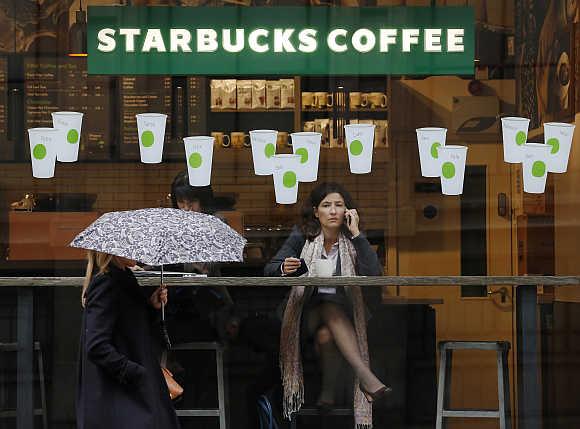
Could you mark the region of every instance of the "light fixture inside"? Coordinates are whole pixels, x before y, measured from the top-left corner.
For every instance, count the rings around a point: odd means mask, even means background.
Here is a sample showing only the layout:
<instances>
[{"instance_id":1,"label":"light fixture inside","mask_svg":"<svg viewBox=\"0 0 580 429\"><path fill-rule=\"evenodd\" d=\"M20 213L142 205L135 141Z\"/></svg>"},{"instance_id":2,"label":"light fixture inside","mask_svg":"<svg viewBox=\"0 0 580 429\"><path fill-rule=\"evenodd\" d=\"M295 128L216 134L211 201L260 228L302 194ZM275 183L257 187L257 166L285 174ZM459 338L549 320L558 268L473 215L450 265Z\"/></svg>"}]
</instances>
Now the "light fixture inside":
<instances>
[{"instance_id":1,"label":"light fixture inside","mask_svg":"<svg viewBox=\"0 0 580 429\"><path fill-rule=\"evenodd\" d=\"M86 22L87 24L86 13L82 7L82 0L78 3L80 4L79 9L76 13L76 21L69 29L68 57L87 57L87 29Z\"/></svg>"}]
</instances>

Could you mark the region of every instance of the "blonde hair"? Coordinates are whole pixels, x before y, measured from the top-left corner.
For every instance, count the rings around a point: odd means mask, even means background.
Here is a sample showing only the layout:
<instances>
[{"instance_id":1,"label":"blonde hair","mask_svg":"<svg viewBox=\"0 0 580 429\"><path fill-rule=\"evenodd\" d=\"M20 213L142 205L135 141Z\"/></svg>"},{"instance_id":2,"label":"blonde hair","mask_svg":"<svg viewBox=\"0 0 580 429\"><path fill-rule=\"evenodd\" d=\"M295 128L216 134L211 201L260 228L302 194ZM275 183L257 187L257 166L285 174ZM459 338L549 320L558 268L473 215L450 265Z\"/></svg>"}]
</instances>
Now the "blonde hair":
<instances>
[{"instance_id":1,"label":"blonde hair","mask_svg":"<svg viewBox=\"0 0 580 429\"><path fill-rule=\"evenodd\" d=\"M86 301L86 294L92 277L95 263L99 270L97 274L100 274L108 271L109 265L113 259L113 255L101 252L89 250L87 253L87 265L85 277L83 282L81 298L81 303L82 307L85 307Z\"/></svg>"}]
</instances>

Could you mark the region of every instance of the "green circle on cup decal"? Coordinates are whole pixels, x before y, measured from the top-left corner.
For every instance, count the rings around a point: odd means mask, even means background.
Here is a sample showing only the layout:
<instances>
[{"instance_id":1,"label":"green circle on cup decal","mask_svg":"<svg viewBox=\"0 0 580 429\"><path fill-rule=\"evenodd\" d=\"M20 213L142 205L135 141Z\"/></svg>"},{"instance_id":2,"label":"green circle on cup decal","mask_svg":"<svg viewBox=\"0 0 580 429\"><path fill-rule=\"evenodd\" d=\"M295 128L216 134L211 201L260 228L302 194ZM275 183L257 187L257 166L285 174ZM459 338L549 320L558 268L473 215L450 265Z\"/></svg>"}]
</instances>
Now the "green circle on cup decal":
<instances>
[{"instance_id":1,"label":"green circle on cup decal","mask_svg":"<svg viewBox=\"0 0 580 429\"><path fill-rule=\"evenodd\" d=\"M524 144L526 142L527 136L523 131L518 131L515 137L515 141L518 146L520 146Z\"/></svg>"},{"instance_id":2,"label":"green circle on cup decal","mask_svg":"<svg viewBox=\"0 0 580 429\"><path fill-rule=\"evenodd\" d=\"M202 164L202 158L201 154L197 152L193 152L189 157L188 161L191 168L199 168Z\"/></svg>"},{"instance_id":3,"label":"green circle on cup decal","mask_svg":"<svg viewBox=\"0 0 580 429\"><path fill-rule=\"evenodd\" d=\"M350 149L351 154L355 156L359 156L363 151L363 146L361 141L359 140L355 140L351 142Z\"/></svg>"},{"instance_id":4,"label":"green circle on cup decal","mask_svg":"<svg viewBox=\"0 0 580 429\"><path fill-rule=\"evenodd\" d=\"M67 134L67 142L71 144L75 144L78 142L79 136L78 131L75 129L70 129Z\"/></svg>"},{"instance_id":5,"label":"green circle on cup decal","mask_svg":"<svg viewBox=\"0 0 580 429\"><path fill-rule=\"evenodd\" d=\"M297 179L295 172L291 171L286 171L283 176L283 183L284 187L288 188L292 188L296 185Z\"/></svg>"},{"instance_id":6,"label":"green circle on cup decal","mask_svg":"<svg viewBox=\"0 0 580 429\"><path fill-rule=\"evenodd\" d=\"M274 154L275 156L275 148L274 144L270 143L269 143L265 145L264 151L266 158L271 158Z\"/></svg>"},{"instance_id":7,"label":"green circle on cup decal","mask_svg":"<svg viewBox=\"0 0 580 429\"><path fill-rule=\"evenodd\" d=\"M552 154L557 154L559 150L560 146L559 141L557 138L551 138L547 140L547 145L552 146L551 153Z\"/></svg>"},{"instance_id":8,"label":"green circle on cup decal","mask_svg":"<svg viewBox=\"0 0 580 429\"><path fill-rule=\"evenodd\" d=\"M301 156L301 158L300 162L303 164L307 163L309 157L308 154L308 150L305 148L300 148L296 150L295 154Z\"/></svg>"},{"instance_id":9,"label":"green circle on cup decal","mask_svg":"<svg viewBox=\"0 0 580 429\"><path fill-rule=\"evenodd\" d=\"M442 145L438 142L434 142L431 146L430 152L432 157L436 159L438 159L438 148L442 147L440 146Z\"/></svg>"},{"instance_id":10,"label":"green circle on cup decal","mask_svg":"<svg viewBox=\"0 0 580 429\"><path fill-rule=\"evenodd\" d=\"M532 166L532 175L539 178L544 176L546 172L546 164L542 161L535 161Z\"/></svg>"},{"instance_id":11,"label":"green circle on cup decal","mask_svg":"<svg viewBox=\"0 0 580 429\"><path fill-rule=\"evenodd\" d=\"M153 146L154 142L154 135L152 131L148 130L142 133L141 138L141 142L143 146L148 148L149 147Z\"/></svg>"},{"instance_id":12,"label":"green circle on cup decal","mask_svg":"<svg viewBox=\"0 0 580 429\"><path fill-rule=\"evenodd\" d=\"M442 166L442 174L444 178L449 179L453 178L455 175L455 167L453 163L449 162L445 162Z\"/></svg>"},{"instance_id":13,"label":"green circle on cup decal","mask_svg":"<svg viewBox=\"0 0 580 429\"><path fill-rule=\"evenodd\" d=\"M40 160L44 159L45 158L47 154L47 150L44 144L38 144L34 146L33 151L33 155L35 159Z\"/></svg>"}]
</instances>

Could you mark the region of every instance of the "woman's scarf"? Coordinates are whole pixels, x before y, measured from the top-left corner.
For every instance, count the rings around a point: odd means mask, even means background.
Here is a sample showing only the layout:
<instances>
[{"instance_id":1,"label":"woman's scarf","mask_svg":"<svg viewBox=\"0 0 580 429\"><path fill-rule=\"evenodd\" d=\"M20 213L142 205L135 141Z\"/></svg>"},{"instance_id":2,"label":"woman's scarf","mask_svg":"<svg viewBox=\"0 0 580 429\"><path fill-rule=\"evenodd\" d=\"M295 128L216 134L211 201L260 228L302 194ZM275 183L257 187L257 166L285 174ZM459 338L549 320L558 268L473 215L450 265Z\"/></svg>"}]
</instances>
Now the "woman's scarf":
<instances>
[{"instance_id":1,"label":"woman's scarf","mask_svg":"<svg viewBox=\"0 0 580 429\"><path fill-rule=\"evenodd\" d=\"M306 294L304 286L294 286L291 290L285 310L281 331L280 354L280 363L284 392L283 400L284 416L290 420L292 413L298 412L304 401L304 392L303 369L300 347L300 332L302 312ZM365 308L361 291L359 286L345 286L345 294L352 300L354 327L361 356L367 367L369 362L366 328ZM359 380L355 375L353 411L356 429L372 429L372 408L359 387ZM355 276L356 250L350 241L341 232L338 239L342 276ZM309 267L313 261L322 257L324 238L322 232L312 241L306 241L300 256Z\"/></svg>"}]
</instances>

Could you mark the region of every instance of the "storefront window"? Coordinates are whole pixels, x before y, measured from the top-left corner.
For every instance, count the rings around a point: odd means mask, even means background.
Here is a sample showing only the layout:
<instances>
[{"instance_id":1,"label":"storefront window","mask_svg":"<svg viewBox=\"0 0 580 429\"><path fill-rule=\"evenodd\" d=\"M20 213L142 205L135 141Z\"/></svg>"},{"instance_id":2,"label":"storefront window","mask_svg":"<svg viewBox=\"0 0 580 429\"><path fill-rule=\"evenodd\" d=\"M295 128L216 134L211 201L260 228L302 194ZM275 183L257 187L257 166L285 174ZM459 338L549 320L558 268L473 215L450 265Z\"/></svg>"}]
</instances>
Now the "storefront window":
<instances>
[{"instance_id":1,"label":"storefront window","mask_svg":"<svg viewBox=\"0 0 580 429\"><path fill-rule=\"evenodd\" d=\"M100 427L127 424L215 428L430 428L453 427L572 428L580 425L580 354L574 342L579 328L580 282L576 253L580 236L579 197L580 158L576 125L580 101L576 88L580 13L575 1L346 0L333 2L188 1L2 0L0 8L0 429ZM182 260L163 266L169 301L163 312L172 349L167 353L157 325L123 336L122 312L97 324L126 345L152 331L151 352L132 356L145 369L149 354L156 372L142 386L167 394L158 366L167 368L184 391L172 400L159 399L119 417L117 391L133 395L139 388L131 384L131 350L121 348L121 370L114 371L87 348L89 307L80 304L88 253L69 243L104 213L148 208L171 208L213 215L246 240L241 262ZM87 362L113 390L88 389L110 399L97 411L86 398ZM158 284L161 266L139 260L135 276L149 296ZM208 226L197 231L200 240L211 232ZM141 248L154 233L151 224ZM156 323L162 310L151 310Z\"/></svg>"}]
</instances>

